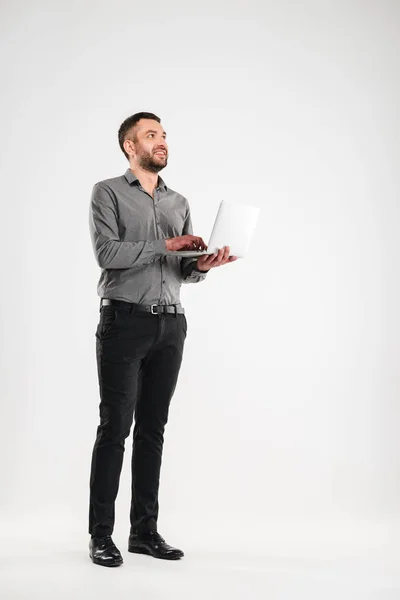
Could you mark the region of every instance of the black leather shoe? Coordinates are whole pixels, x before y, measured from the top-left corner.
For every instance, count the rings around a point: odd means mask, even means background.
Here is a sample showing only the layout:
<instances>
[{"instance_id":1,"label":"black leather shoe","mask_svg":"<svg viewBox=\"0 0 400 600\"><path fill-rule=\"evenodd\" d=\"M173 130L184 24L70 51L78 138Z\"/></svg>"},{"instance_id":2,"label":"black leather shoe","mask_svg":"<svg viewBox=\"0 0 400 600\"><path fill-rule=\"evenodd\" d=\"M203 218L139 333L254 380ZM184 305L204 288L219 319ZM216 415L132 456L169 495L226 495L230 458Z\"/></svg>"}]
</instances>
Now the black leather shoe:
<instances>
[{"instance_id":1,"label":"black leather shoe","mask_svg":"<svg viewBox=\"0 0 400 600\"><path fill-rule=\"evenodd\" d=\"M93 562L93 563L104 566L112 567L121 565L123 561L121 554L117 547L115 545L110 535L98 537L91 537L89 544L89 555Z\"/></svg>"},{"instance_id":2,"label":"black leather shoe","mask_svg":"<svg viewBox=\"0 0 400 600\"><path fill-rule=\"evenodd\" d=\"M150 531L146 533L136 534L130 534L129 538L128 547L128 552L148 554L156 558L171 560L176 560L182 558L184 555L183 551L168 545L158 532L154 531Z\"/></svg>"}]
</instances>

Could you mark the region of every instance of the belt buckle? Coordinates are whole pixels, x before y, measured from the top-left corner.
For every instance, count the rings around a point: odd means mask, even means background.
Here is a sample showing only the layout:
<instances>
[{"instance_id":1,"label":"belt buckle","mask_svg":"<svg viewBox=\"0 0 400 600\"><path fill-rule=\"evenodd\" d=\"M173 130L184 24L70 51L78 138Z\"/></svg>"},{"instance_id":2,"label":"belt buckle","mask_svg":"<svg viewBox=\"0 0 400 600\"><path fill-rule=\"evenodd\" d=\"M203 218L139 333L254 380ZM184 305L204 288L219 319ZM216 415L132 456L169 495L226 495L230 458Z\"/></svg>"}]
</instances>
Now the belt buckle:
<instances>
[{"instance_id":1,"label":"belt buckle","mask_svg":"<svg viewBox=\"0 0 400 600\"><path fill-rule=\"evenodd\" d=\"M157 310L156 312L153 312L153 307L155 307L158 305L156 304L152 304L150 305L151 311L150 310L151 314L158 314Z\"/></svg>"}]
</instances>

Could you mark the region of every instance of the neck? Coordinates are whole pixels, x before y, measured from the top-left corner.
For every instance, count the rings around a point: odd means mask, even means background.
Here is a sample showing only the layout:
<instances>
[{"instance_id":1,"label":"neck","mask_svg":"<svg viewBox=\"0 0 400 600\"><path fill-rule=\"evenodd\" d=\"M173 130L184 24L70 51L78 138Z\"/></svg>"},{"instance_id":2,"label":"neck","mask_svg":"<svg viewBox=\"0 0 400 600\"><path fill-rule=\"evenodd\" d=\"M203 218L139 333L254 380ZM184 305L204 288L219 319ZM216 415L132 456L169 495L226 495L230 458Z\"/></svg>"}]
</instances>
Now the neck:
<instances>
[{"instance_id":1,"label":"neck","mask_svg":"<svg viewBox=\"0 0 400 600\"><path fill-rule=\"evenodd\" d=\"M137 165L130 164L130 169L138 179L143 188L148 191L152 194L158 185L158 173L153 173L149 171L143 169Z\"/></svg>"}]
</instances>

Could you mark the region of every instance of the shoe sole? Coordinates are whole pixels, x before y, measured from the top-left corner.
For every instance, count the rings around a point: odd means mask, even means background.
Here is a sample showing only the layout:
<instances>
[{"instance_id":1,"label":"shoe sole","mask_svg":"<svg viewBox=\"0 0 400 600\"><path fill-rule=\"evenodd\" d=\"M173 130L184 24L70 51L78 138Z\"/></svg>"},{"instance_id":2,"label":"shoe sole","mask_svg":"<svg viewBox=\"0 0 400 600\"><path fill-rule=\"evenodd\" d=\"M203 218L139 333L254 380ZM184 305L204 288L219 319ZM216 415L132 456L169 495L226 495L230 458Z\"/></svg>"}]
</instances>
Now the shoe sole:
<instances>
[{"instance_id":1,"label":"shoe sole","mask_svg":"<svg viewBox=\"0 0 400 600\"><path fill-rule=\"evenodd\" d=\"M133 553L143 554L153 556L151 557L167 560L178 560L182 558L182 556L158 556L152 553L149 549L145 547L133 546L128 546L128 552Z\"/></svg>"}]
</instances>

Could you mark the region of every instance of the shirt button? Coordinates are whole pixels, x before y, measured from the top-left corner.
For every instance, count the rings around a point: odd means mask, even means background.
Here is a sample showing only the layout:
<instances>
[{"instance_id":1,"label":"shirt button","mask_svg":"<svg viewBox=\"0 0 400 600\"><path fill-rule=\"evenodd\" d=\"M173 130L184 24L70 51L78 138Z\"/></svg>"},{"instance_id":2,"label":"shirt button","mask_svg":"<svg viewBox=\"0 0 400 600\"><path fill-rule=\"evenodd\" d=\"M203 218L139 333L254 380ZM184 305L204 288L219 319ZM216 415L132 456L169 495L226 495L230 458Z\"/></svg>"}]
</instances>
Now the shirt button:
<instances>
[{"instance_id":1,"label":"shirt button","mask_svg":"<svg viewBox=\"0 0 400 600\"><path fill-rule=\"evenodd\" d=\"M164 281L163 279L163 283L166 283L165 279Z\"/></svg>"}]
</instances>

